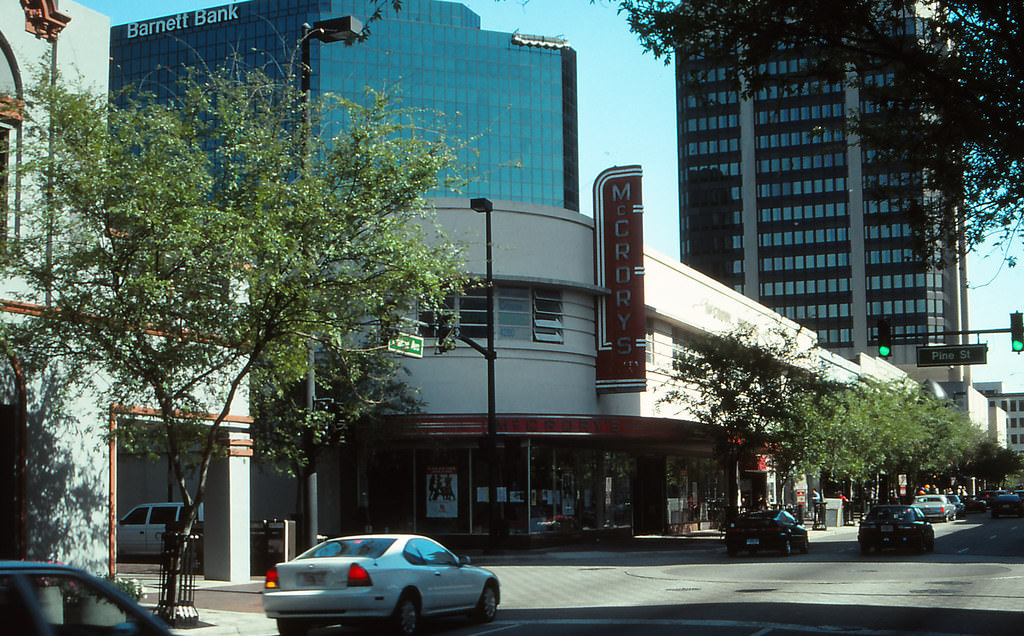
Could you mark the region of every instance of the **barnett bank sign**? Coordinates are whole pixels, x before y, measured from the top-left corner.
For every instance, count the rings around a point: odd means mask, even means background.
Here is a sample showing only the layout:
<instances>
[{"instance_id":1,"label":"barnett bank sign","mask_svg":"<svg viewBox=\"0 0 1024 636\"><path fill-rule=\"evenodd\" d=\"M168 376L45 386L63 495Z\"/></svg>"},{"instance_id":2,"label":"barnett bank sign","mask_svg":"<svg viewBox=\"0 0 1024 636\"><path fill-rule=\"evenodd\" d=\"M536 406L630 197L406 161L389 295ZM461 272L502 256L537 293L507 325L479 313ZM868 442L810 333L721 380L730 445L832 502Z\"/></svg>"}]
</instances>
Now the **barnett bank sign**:
<instances>
[{"instance_id":1,"label":"barnett bank sign","mask_svg":"<svg viewBox=\"0 0 1024 636\"><path fill-rule=\"evenodd\" d=\"M599 175L594 184L595 252L595 276L598 285L609 290L609 294L598 299L597 316L597 353L596 386L599 392L642 392L646 390L646 319L645 310L642 212L642 170L640 165L608 168Z\"/></svg>"},{"instance_id":2,"label":"barnett bank sign","mask_svg":"<svg viewBox=\"0 0 1024 636\"><path fill-rule=\"evenodd\" d=\"M126 38L131 39L186 29L194 27L206 26L235 20L239 18L237 3L225 6L188 12L143 22L127 24Z\"/></svg>"}]
</instances>

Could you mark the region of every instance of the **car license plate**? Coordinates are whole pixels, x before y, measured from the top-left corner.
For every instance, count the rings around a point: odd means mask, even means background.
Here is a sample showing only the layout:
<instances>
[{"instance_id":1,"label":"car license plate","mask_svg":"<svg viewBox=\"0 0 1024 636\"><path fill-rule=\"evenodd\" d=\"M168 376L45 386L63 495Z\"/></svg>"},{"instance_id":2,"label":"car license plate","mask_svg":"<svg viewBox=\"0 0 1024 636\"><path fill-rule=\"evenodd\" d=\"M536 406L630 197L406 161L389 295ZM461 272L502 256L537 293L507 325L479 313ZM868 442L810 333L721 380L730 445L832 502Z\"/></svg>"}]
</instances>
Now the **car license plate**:
<instances>
[{"instance_id":1,"label":"car license plate","mask_svg":"<svg viewBox=\"0 0 1024 636\"><path fill-rule=\"evenodd\" d=\"M759 543L759 539L755 538L749 538L745 541L747 545L758 545Z\"/></svg>"},{"instance_id":2,"label":"car license plate","mask_svg":"<svg viewBox=\"0 0 1024 636\"><path fill-rule=\"evenodd\" d=\"M300 573L300 583L305 586L318 586L323 584L325 579L325 573L321 572L313 572L309 573Z\"/></svg>"},{"instance_id":3,"label":"car license plate","mask_svg":"<svg viewBox=\"0 0 1024 636\"><path fill-rule=\"evenodd\" d=\"M890 533L894 531L894 526L892 525L882 525L881 528L881 532L885 532Z\"/></svg>"}]
</instances>

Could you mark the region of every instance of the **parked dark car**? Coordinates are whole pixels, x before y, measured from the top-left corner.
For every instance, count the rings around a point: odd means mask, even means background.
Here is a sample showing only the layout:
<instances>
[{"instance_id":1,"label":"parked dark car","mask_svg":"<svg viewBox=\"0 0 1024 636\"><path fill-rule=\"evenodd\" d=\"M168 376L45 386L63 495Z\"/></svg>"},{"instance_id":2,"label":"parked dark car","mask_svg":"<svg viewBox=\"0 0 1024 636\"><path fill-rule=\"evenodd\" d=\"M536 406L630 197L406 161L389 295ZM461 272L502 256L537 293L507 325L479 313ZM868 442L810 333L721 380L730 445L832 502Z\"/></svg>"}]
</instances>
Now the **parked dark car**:
<instances>
[{"instance_id":1,"label":"parked dark car","mask_svg":"<svg viewBox=\"0 0 1024 636\"><path fill-rule=\"evenodd\" d=\"M1009 490L984 490L977 493L976 498L986 503L986 507L990 509L992 500L996 497L1003 494L1010 494Z\"/></svg>"},{"instance_id":2,"label":"parked dark car","mask_svg":"<svg viewBox=\"0 0 1024 636\"><path fill-rule=\"evenodd\" d=\"M982 500L970 497L964 497L962 500L965 506L965 511L969 513L972 512L983 512L987 511L987 504Z\"/></svg>"},{"instance_id":3,"label":"parked dark car","mask_svg":"<svg viewBox=\"0 0 1024 636\"><path fill-rule=\"evenodd\" d=\"M934 531L932 525L918 507L904 505L883 505L872 508L862 519L859 527L858 540L862 554L868 554L872 548L880 551L884 548L912 548L923 552L934 550Z\"/></svg>"},{"instance_id":4,"label":"parked dark car","mask_svg":"<svg viewBox=\"0 0 1024 636\"><path fill-rule=\"evenodd\" d=\"M729 556L735 556L742 550L748 550L753 554L760 550L776 550L788 556L795 548L806 554L809 549L808 532L789 512L781 511L756 511L743 514L734 521L730 523L725 532L724 538Z\"/></svg>"},{"instance_id":5,"label":"parked dark car","mask_svg":"<svg viewBox=\"0 0 1024 636\"><path fill-rule=\"evenodd\" d=\"M1024 501L1017 494L1003 494L994 498L990 503L991 517L996 518L1003 516L1013 515L1019 517L1024 516Z\"/></svg>"},{"instance_id":6,"label":"parked dark car","mask_svg":"<svg viewBox=\"0 0 1024 636\"><path fill-rule=\"evenodd\" d=\"M76 568L56 564L6 561L0 561L0 610L2 614L2 627L0 633L21 636L97 635L171 636L170 630L147 610L108 583Z\"/></svg>"}]
</instances>

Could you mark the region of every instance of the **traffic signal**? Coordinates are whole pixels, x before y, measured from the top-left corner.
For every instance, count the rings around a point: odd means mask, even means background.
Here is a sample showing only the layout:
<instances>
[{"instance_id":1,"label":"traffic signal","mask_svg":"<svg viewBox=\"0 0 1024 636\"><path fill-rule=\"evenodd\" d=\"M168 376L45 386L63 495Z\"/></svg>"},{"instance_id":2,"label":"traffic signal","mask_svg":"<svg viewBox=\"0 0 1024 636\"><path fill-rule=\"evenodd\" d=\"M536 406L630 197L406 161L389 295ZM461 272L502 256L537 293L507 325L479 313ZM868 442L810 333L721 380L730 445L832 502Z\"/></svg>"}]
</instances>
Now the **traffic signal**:
<instances>
[{"instance_id":1,"label":"traffic signal","mask_svg":"<svg viewBox=\"0 0 1024 636\"><path fill-rule=\"evenodd\" d=\"M1018 353L1024 350L1024 317L1021 312L1015 312L1010 314L1011 328L1011 342L1012 350Z\"/></svg>"},{"instance_id":2,"label":"traffic signal","mask_svg":"<svg viewBox=\"0 0 1024 636\"><path fill-rule=\"evenodd\" d=\"M888 358L891 354L891 330L889 322L881 318L877 323L877 337L878 355L883 358Z\"/></svg>"}]
</instances>

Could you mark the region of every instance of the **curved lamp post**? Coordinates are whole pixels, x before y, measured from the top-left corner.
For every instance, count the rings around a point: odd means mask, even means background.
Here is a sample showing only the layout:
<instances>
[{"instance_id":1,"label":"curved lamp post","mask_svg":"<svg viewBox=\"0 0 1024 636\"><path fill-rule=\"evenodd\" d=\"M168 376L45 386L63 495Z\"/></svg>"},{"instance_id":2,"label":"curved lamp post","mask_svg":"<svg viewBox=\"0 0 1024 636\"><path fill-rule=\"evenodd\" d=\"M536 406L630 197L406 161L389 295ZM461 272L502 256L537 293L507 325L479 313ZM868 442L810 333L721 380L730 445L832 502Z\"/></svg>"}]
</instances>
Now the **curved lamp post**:
<instances>
[{"instance_id":1,"label":"curved lamp post","mask_svg":"<svg viewBox=\"0 0 1024 636\"><path fill-rule=\"evenodd\" d=\"M361 21L351 16L344 16L315 22L311 28L308 24L302 24L303 34L300 41L301 55L301 90L303 98L308 106L312 71L310 63L310 40L317 40L323 43L331 43L341 41L352 41L360 36L362 28ZM307 543L310 547L317 544L318 534L317 475L314 462L305 484L304 517ZM313 412L316 399L315 356L315 344L311 338L308 344L309 366L306 385L306 407L309 412ZM310 110L306 108L303 120L304 129L303 133L307 140L310 133Z\"/></svg>"}]
</instances>

